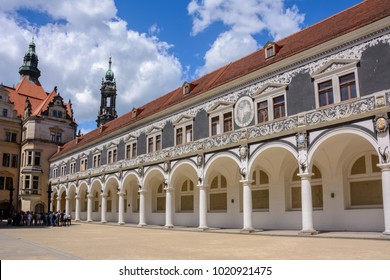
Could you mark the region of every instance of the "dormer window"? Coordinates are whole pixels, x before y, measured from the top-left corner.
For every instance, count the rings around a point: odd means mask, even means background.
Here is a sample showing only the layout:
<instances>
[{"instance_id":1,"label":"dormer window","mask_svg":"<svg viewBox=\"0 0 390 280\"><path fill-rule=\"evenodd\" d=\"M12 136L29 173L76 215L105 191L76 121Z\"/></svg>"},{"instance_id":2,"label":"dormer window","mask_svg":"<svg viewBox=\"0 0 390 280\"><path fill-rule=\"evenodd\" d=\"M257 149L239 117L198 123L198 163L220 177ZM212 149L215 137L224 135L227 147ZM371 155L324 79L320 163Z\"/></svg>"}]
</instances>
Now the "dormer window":
<instances>
[{"instance_id":1,"label":"dormer window","mask_svg":"<svg viewBox=\"0 0 390 280\"><path fill-rule=\"evenodd\" d=\"M194 85L190 83L186 82L184 82L182 87L183 89L183 95L186 95L190 93L194 87Z\"/></svg>"},{"instance_id":2,"label":"dormer window","mask_svg":"<svg viewBox=\"0 0 390 280\"><path fill-rule=\"evenodd\" d=\"M264 45L265 55L265 59L268 59L275 56L279 50L280 48L276 43L272 42L267 42L265 46Z\"/></svg>"}]
</instances>

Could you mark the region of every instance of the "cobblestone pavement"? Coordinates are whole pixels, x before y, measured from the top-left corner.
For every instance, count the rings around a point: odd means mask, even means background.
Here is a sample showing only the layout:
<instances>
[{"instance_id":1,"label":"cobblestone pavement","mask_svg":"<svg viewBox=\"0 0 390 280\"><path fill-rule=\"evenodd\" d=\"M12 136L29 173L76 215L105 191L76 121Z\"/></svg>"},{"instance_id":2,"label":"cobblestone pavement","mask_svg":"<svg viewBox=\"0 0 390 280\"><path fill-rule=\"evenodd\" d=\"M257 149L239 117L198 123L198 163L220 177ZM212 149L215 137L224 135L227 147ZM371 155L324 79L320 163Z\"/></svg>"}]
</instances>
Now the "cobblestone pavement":
<instances>
[{"instance_id":1,"label":"cobblestone pavement","mask_svg":"<svg viewBox=\"0 0 390 280\"><path fill-rule=\"evenodd\" d=\"M297 231L269 231L244 233L239 230L227 229L212 229L205 231L200 231L195 228L176 227L172 229L149 226L142 228L132 225L119 226L115 224L83 223L74 223L69 227L13 227L4 225L0 226L0 260L28 260L32 259L41 260L72 260L76 259L99 260L141 259L182 260L209 260L213 259L228 260L258 259L269 260L358 260L379 259L390 260L390 239L382 238L381 233L365 232L327 232L312 236L299 236Z\"/></svg>"}]
</instances>

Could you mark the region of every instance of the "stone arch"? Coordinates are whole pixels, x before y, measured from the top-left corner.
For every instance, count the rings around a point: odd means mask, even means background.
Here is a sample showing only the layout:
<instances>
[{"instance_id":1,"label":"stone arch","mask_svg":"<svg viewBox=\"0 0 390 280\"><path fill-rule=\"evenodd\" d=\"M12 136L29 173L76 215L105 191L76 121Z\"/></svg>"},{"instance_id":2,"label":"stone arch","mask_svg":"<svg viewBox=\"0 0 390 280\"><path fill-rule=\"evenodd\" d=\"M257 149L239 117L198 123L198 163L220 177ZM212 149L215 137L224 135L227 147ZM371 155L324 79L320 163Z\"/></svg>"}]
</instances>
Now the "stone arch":
<instances>
[{"instance_id":1,"label":"stone arch","mask_svg":"<svg viewBox=\"0 0 390 280\"><path fill-rule=\"evenodd\" d=\"M197 219L196 213L198 212L199 205L199 196L196 185L198 180L197 175L197 166L192 160L186 159L175 163L171 171L169 180L170 186L172 186L174 190L175 200L175 212L177 213L175 223L178 225L190 225L195 226Z\"/></svg>"},{"instance_id":2,"label":"stone arch","mask_svg":"<svg viewBox=\"0 0 390 280\"><path fill-rule=\"evenodd\" d=\"M379 162L378 145L374 135L364 127L352 126L323 131L312 142L308 155L308 160L310 165L316 164L320 169L322 174L323 198L323 209L322 213L314 213L321 217L321 224L315 225L315 227L321 230L357 230L362 231L372 229L383 230L384 226L383 210L380 205L369 205L366 203L355 202L360 198L374 194L381 195L382 187L381 174L380 169L375 166ZM363 156L363 162L371 171L356 175L351 174L351 169L358 159ZM376 173L371 172L373 168L376 169ZM314 223L317 219L314 215ZM372 188L369 192L367 188Z\"/></svg>"},{"instance_id":3,"label":"stone arch","mask_svg":"<svg viewBox=\"0 0 390 280\"><path fill-rule=\"evenodd\" d=\"M116 175L110 175L105 181L104 189L102 194L106 195L106 202L107 220L110 221L115 221L117 216L118 208L118 193L117 195L120 186L120 182L117 177Z\"/></svg>"},{"instance_id":4,"label":"stone arch","mask_svg":"<svg viewBox=\"0 0 390 280\"><path fill-rule=\"evenodd\" d=\"M213 169L214 168L220 163L218 169L222 169L225 168L226 170L226 164L223 163L230 162L234 166L238 168L239 168L240 164L240 161L237 155L231 152L219 152L221 153L216 153L211 156L207 161L204 170L204 178L207 183L209 180L210 174L214 172Z\"/></svg>"},{"instance_id":5,"label":"stone arch","mask_svg":"<svg viewBox=\"0 0 390 280\"><path fill-rule=\"evenodd\" d=\"M145 200L145 216L148 223L155 224L164 225L165 219L165 202L164 179L165 181L164 173L161 167L157 166L153 166L146 171L143 182L142 188L144 192Z\"/></svg>"},{"instance_id":6,"label":"stone arch","mask_svg":"<svg viewBox=\"0 0 390 280\"><path fill-rule=\"evenodd\" d=\"M289 217L286 214L289 195L289 176L298 165L297 156L298 154L296 148L291 143L282 141L277 141L264 144L261 144L252 151L248 165L248 179L253 180L254 172L256 177L251 186L252 194L253 220L253 226L256 228L290 228L299 229L301 221L300 213L288 213ZM266 174L266 181L261 180L261 174ZM243 195L241 190L240 197ZM242 198L239 202L243 203Z\"/></svg>"},{"instance_id":7,"label":"stone arch","mask_svg":"<svg viewBox=\"0 0 390 280\"><path fill-rule=\"evenodd\" d=\"M79 196L80 202L80 219L83 220L87 220L87 216L88 198L88 189L89 187L87 182L85 181L80 181L77 190L77 195Z\"/></svg>"}]
</instances>

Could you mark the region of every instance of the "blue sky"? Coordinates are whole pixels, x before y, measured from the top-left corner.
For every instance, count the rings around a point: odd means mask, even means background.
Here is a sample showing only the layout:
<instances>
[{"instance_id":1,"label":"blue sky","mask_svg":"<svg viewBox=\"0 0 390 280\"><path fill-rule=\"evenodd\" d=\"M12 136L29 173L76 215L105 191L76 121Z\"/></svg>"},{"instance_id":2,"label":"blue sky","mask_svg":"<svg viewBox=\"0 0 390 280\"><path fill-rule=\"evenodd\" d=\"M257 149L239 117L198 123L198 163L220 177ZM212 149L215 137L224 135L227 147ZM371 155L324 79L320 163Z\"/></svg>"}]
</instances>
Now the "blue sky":
<instances>
[{"instance_id":1,"label":"blue sky","mask_svg":"<svg viewBox=\"0 0 390 280\"><path fill-rule=\"evenodd\" d=\"M96 119L100 101L100 83L108 67L108 56L112 56L112 66L117 83L117 112L121 115L180 86L185 81L189 81L250 53L260 48L268 41L275 41L322 20L360 2L356 0L219 0L142 0L82 0L51 0L1 0L0 11L0 61L0 82L11 86L17 83L19 78L18 71L29 43L34 35L41 73L40 80L46 91L50 92L56 85L65 100L72 100L76 120L84 133L96 127Z\"/></svg>"}]
</instances>

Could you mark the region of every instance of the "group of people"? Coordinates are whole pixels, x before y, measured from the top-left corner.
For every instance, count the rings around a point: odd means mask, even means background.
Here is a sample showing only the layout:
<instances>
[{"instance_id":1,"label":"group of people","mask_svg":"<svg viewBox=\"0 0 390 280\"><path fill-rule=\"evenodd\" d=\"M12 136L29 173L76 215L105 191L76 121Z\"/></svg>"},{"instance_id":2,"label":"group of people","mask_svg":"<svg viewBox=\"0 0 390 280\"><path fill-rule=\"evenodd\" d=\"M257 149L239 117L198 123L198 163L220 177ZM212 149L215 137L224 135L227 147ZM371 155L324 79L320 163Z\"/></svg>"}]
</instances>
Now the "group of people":
<instances>
[{"instance_id":1,"label":"group of people","mask_svg":"<svg viewBox=\"0 0 390 280\"><path fill-rule=\"evenodd\" d=\"M61 212L61 211L45 213L40 213L42 212L35 213L31 211L19 211L13 213L11 217L7 222L15 226L71 226L71 215L66 214L65 211Z\"/></svg>"}]
</instances>

